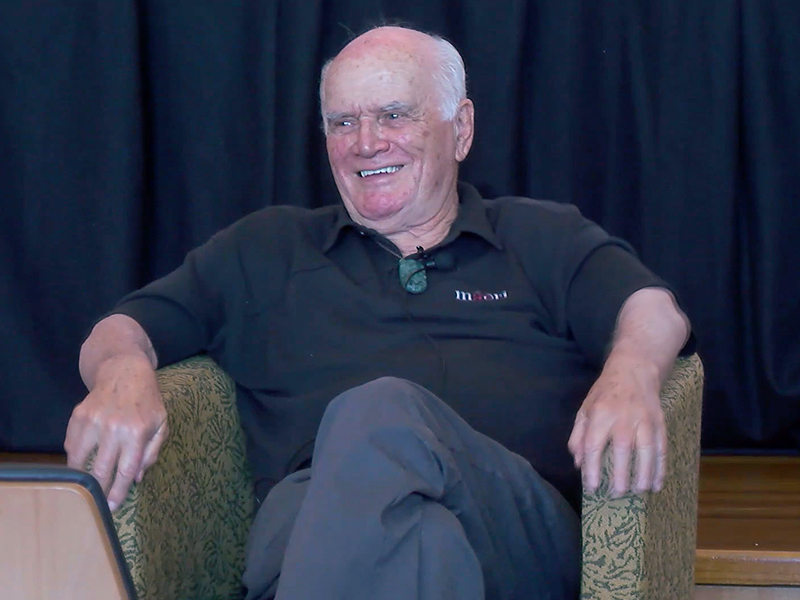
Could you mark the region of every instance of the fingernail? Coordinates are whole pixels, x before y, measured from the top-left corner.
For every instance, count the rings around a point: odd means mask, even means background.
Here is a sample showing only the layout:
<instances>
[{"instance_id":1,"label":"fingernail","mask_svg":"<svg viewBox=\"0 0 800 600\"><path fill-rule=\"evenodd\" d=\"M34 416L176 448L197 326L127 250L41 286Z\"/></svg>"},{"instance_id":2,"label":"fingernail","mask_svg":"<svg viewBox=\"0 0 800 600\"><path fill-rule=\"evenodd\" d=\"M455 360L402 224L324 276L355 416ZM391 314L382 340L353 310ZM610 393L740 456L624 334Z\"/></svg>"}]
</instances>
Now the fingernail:
<instances>
[{"instance_id":1,"label":"fingernail","mask_svg":"<svg viewBox=\"0 0 800 600\"><path fill-rule=\"evenodd\" d=\"M112 512L116 510L117 506L118 506L116 502L112 501L110 501L108 502L109 508Z\"/></svg>"}]
</instances>

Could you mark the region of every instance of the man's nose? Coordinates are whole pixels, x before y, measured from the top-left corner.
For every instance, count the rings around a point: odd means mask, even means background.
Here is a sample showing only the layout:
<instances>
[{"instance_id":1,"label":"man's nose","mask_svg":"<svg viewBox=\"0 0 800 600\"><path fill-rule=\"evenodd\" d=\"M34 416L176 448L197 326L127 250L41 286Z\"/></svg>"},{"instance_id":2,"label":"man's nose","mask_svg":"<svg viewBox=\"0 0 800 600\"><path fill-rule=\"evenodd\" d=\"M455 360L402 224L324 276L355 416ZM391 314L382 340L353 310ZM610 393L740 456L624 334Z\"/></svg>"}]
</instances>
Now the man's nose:
<instances>
[{"instance_id":1,"label":"man's nose","mask_svg":"<svg viewBox=\"0 0 800 600\"><path fill-rule=\"evenodd\" d=\"M375 121L371 119L367 119L360 122L358 130L357 149L361 156L371 157L389 148L389 143L383 135L380 125Z\"/></svg>"}]
</instances>

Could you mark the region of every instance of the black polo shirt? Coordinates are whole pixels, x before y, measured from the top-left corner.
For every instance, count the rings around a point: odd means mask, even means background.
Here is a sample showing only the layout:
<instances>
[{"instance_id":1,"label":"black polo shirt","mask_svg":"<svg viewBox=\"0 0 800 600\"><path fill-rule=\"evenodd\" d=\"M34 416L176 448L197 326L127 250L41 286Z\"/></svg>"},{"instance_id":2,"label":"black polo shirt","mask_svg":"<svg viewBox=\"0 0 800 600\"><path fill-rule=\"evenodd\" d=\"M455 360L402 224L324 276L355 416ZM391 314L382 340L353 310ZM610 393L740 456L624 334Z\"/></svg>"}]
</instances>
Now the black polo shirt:
<instances>
[{"instance_id":1,"label":"black polo shirt","mask_svg":"<svg viewBox=\"0 0 800 600\"><path fill-rule=\"evenodd\" d=\"M411 295L399 284L397 248L383 237L354 223L341 205L313 210L280 206L259 210L212 237L208 243L191 252L176 271L123 299L115 311L135 318L149 334L161 366L204 351L218 361L237 383L238 404L260 499L275 483L310 458L317 428L327 403L342 391L382 376L395 376L415 381L444 399L473 427L525 457L574 504L578 502L581 485L566 444L579 405L598 373L623 301L641 287L665 285L635 258L627 245L582 217L574 206L515 197L483 200L473 187L459 183L460 211L446 240L423 253L444 268L428 268L426 291Z\"/></svg>"}]
</instances>

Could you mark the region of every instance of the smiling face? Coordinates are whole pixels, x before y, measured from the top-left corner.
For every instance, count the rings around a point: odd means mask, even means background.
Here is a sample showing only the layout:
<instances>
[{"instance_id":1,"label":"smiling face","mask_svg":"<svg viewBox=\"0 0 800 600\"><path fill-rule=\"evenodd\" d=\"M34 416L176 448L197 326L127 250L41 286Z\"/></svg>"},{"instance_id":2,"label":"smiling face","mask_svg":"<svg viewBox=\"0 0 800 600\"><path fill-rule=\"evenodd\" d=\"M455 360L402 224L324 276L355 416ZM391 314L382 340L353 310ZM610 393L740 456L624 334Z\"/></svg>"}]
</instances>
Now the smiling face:
<instances>
[{"instance_id":1,"label":"smiling face","mask_svg":"<svg viewBox=\"0 0 800 600\"><path fill-rule=\"evenodd\" d=\"M431 229L440 221L455 218L458 202L456 190L458 163L466 157L472 140L473 119L472 104L468 99L461 100L454 120L444 120L441 113L442 92L432 74L438 67L435 40L416 31L382 27L352 41L331 63L324 80L322 113L325 122L327 150L334 178L347 210L353 220L388 236L417 229Z\"/></svg>"}]
</instances>

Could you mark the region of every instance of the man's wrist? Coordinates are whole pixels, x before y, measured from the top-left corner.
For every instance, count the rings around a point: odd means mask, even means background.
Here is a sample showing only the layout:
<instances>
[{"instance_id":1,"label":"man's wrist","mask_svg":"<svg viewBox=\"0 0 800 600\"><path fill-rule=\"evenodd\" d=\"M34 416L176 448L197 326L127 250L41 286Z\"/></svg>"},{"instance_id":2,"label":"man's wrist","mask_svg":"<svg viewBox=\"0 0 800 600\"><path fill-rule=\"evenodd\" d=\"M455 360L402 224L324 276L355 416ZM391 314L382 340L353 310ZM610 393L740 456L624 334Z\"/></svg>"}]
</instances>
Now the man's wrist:
<instances>
[{"instance_id":1,"label":"man's wrist","mask_svg":"<svg viewBox=\"0 0 800 600\"><path fill-rule=\"evenodd\" d=\"M664 377L664 367L656 361L634 348L629 348L623 343L615 347L606 359L602 374L609 376L619 375L624 376L634 376L643 386L659 390Z\"/></svg>"},{"instance_id":2,"label":"man's wrist","mask_svg":"<svg viewBox=\"0 0 800 600\"><path fill-rule=\"evenodd\" d=\"M95 373L94 382L94 388L101 382L120 377L139 377L153 374L155 370L151 360L143 351L131 351L133 352L120 353L112 355L102 360L99 364Z\"/></svg>"}]
</instances>

